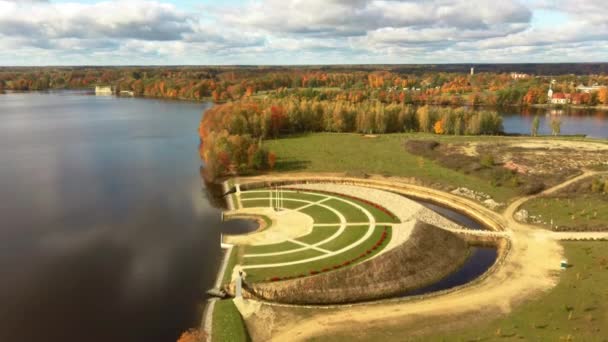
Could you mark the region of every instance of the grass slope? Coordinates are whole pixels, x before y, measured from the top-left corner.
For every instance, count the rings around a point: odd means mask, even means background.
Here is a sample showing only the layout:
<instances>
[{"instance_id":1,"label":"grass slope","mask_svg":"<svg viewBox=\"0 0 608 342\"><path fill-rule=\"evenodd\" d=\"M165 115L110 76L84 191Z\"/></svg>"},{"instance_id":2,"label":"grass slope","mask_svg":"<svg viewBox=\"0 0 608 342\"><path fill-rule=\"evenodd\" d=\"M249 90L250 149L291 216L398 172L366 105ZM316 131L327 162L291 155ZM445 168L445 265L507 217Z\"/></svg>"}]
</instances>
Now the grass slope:
<instances>
[{"instance_id":1,"label":"grass slope","mask_svg":"<svg viewBox=\"0 0 608 342\"><path fill-rule=\"evenodd\" d=\"M241 342L250 341L250 339L245 325L240 314L237 309L232 300L219 300L215 302L213 313L212 336L211 341L216 342L223 342L228 341Z\"/></svg>"}]
</instances>

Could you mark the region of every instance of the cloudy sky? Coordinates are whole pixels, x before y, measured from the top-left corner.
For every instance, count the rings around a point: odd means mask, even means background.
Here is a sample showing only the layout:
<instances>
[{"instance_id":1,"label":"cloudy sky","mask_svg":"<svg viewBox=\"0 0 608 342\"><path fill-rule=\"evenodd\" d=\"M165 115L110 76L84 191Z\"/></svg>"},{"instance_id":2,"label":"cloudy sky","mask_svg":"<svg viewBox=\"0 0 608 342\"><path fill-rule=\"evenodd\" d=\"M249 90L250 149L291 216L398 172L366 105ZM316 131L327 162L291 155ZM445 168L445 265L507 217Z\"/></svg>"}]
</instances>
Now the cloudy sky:
<instances>
[{"instance_id":1,"label":"cloudy sky","mask_svg":"<svg viewBox=\"0 0 608 342\"><path fill-rule=\"evenodd\" d=\"M575 62L608 61L608 6L605 0L431 0L425 1L403 0L201 0L114 1L74 0L0 0L0 65L72 65L217 64L339 64L362 63L465 63L488 62Z\"/></svg>"}]
</instances>

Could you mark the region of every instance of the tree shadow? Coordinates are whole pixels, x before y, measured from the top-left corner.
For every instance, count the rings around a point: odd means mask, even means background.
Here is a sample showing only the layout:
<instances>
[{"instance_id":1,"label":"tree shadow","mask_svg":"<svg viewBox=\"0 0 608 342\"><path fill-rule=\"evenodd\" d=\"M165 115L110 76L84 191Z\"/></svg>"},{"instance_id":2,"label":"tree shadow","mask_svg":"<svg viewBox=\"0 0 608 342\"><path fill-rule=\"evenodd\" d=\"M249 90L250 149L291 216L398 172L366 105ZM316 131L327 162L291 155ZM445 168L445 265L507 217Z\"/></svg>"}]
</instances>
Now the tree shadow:
<instances>
[{"instance_id":1,"label":"tree shadow","mask_svg":"<svg viewBox=\"0 0 608 342\"><path fill-rule=\"evenodd\" d=\"M310 161L304 160L281 160L279 159L276 164L274 170L275 171L294 171L303 170L307 168L311 163Z\"/></svg>"}]
</instances>

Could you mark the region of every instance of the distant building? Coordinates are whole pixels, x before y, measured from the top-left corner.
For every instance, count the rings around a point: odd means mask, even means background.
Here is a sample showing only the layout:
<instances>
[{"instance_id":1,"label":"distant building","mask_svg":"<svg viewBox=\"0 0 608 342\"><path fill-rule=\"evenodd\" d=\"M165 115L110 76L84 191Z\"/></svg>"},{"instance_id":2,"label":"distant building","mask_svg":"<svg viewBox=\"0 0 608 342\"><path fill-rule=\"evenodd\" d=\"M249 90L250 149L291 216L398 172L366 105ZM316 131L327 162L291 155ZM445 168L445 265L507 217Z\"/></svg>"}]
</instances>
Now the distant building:
<instances>
[{"instance_id":1,"label":"distant building","mask_svg":"<svg viewBox=\"0 0 608 342\"><path fill-rule=\"evenodd\" d=\"M129 91L123 90L121 91L120 91L119 95L122 96L127 96L134 97L134 93L133 91Z\"/></svg>"},{"instance_id":2,"label":"distant building","mask_svg":"<svg viewBox=\"0 0 608 342\"><path fill-rule=\"evenodd\" d=\"M553 104L567 104L571 103L572 96L570 95L572 94L562 93L554 93L553 95L552 93L551 102Z\"/></svg>"},{"instance_id":3,"label":"distant building","mask_svg":"<svg viewBox=\"0 0 608 342\"><path fill-rule=\"evenodd\" d=\"M105 96L111 95L113 94L113 90L112 87L108 86L96 86L95 89L95 93L96 95Z\"/></svg>"},{"instance_id":4,"label":"distant building","mask_svg":"<svg viewBox=\"0 0 608 342\"><path fill-rule=\"evenodd\" d=\"M471 67L470 70L470 75L474 75L475 68L473 67Z\"/></svg>"},{"instance_id":5,"label":"distant building","mask_svg":"<svg viewBox=\"0 0 608 342\"><path fill-rule=\"evenodd\" d=\"M513 72L509 74L512 79L518 80L516 79L526 79L530 77L530 75L525 73L521 73Z\"/></svg>"},{"instance_id":6,"label":"distant building","mask_svg":"<svg viewBox=\"0 0 608 342\"><path fill-rule=\"evenodd\" d=\"M596 92L603 88L606 88L606 86L601 86L596 84L592 86L585 86L581 84L576 87L577 92L578 91L584 93L591 93Z\"/></svg>"}]
</instances>

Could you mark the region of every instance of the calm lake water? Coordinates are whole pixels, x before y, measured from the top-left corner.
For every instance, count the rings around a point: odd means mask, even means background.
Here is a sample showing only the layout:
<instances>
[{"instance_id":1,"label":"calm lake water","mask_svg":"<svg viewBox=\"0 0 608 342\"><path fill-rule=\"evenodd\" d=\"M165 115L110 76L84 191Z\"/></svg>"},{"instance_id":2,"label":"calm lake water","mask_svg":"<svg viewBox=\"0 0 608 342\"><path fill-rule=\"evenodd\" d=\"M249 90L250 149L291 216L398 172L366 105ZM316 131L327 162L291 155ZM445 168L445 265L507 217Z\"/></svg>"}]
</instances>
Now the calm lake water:
<instances>
[{"instance_id":1,"label":"calm lake water","mask_svg":"<svg viewBox=\"0 0 608 342\"><path fill-rule=\"evenodd\" d=\"M570 108L564 109L530 108L524 108L522 109L501 109L497 111L503 116L504 129L506 133L512 133L529 135L534 117L538 114L540 123L539 128L539 134L551 134L551 129L549 125L552 119L557 117L562 121L561 134L569 135L584 134L591 138L608 138L608 111L595 110L591 109L574 109Z\"/></svg>"},{"instance_id":2,"label":"calm lake water","mask_svg":"<svg viewBox=\"0 0 608 342\"><path fill-rule=\"evenodd\" d=\"M212 287L221 255L219 243L219 211L210 204L199 174L199 165L197 127L203 111L209 104L89 96L75 92L0 95L0 242L0 341L175 341L182 330L199 324L205 289Z\"/></svg>"}]
</instances>

